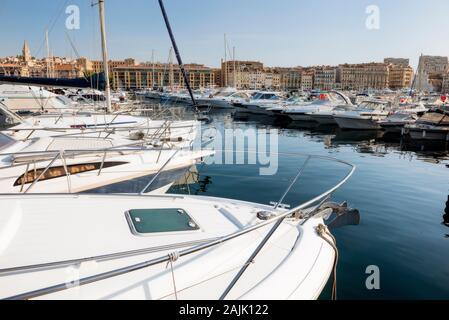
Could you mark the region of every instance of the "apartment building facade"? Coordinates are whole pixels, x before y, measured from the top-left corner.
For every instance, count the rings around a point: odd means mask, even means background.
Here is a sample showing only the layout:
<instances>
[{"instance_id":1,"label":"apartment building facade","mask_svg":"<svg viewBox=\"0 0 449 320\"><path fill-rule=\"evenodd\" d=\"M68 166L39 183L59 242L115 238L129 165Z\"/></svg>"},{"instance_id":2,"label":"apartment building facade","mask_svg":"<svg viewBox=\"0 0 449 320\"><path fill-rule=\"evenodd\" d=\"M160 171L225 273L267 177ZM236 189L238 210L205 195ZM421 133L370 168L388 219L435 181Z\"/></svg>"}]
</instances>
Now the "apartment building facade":
<instances>
[{"instance_id":1,"label":"apartment building facade","mask_svg":"<svg viewBox=\"0 0 449 320\"><path fill-rule=\"evenodd\" d=\"M179 68L173 68L167 64L156 64L153 66L144 65L132 66L124 66L116 67L112 72L112 85L114 89L133 90L147 88L156 88L169 87L184 88L185 86L184 79ZM215 79L213 70L203 65L195 64L186 64L185 68L188 74L191 87L195 89L211 87L215 87Z\"/></svg>"},{"instance_id":2,"label":"apartment building facade","mask_svg":"<svg viewBox=\"0 0 449 320\"><path fill-rule=\"evenodd\" d=\"M340 65L339 69L341 81L341 88L344 90L348 90L385 89L389 87L389 64L385 63L376 63L359 64L348 64Z\"/></svg>"},{"instance_id":3,"label":"apartment building facade","mask_svg":"<svg viewBox=\"0 0 449 320\"><path fill-rule=\"evenodd\" d=\"M318 67L314 69L314 86L313 84L314 89L321 90L332 90L336 88L337 86L337 68L335 67L326 66L322 67Z\"/></svg>"}]
</instances>

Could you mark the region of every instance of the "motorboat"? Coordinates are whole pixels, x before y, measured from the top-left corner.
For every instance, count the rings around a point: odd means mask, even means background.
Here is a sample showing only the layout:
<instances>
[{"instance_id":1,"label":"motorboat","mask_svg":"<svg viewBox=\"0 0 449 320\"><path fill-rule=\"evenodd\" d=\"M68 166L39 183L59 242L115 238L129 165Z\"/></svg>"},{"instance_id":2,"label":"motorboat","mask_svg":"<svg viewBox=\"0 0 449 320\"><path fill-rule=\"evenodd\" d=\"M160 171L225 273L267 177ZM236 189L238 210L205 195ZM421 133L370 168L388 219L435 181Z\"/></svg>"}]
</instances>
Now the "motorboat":
<instances>
[{"instance_id":1,"label":"motorboat","mask_svg":"<svg viewBox=\"0 0 449 320\"><path fill-rule=\"evenodd\" d=\"M333 111L336 107L341 105L348 106L352 106L350 99L343 94L337 91L332 91L326 94L322 93L319 95L319 99L311 102L301 103L297 105L291 105L287 107L281 112L291 118L294 121L315 121L314 114L322 112L325 113L329 113Z\"/></svg>"},{"instance_id":2,"label":"motorboat","mask_svg":"<svg viewBox=\"0 0 449 320\"><path fill-rule=\"evenodd\" d=\"M415 114L411 113L397 112L392 115L382 120L378 121L378 122L382 129L383 129L388 133L395 133L400 134L403 130L406 125L414 124L417 120L419 117Z\"/></svg>"},{"instance_id":3,"label":"motorboat","mask_svg":"<svg viewBox=\"0 0 449 320\"><path fill-rule=\"evenodd\" d=\"M219 92L215 94L211 94L209 97L205 97L201 98L197 101L199 105L207 106L213 109L234 109L234 104L239 104L243 103L250 98L250 94L244 91L240 91L227 89Z\"/></svg>"},{"instance_id":4,"label":"motorboat","mask_svg":"<svg viewBox=\"0 0 449 320\"><path fill-rule=\"evenodd\" d=\"M134 141L141 141L154 146L171 144L183 147L188 147L195 140L200 129L201 123L195 120L185 121L153 120L147 117L137 116L124 113L107 114L84 112L73 114L45 114L21 119L14 121L19 123L4 130L4 134L16 140L26 140L38 137L73 136L78 135L103 138L107 138L112 134L114 134L122 139L126 139Z\"/></svg>"},{"instance_id":5,"label":"motorboat","mask_svg":"<svg viewBox=\"0 0 449 320\"><path fill-rule=\"evenodd\" d=\"M42 137L21 141L15 140L1 133L0 170L2 174L0 180L0 187L3 193L65 193L96 192L100 193L117 192L135 193L142 189L151 180L152 185L145 188L145 192L166 192L174 182L184 175L189 168L201 162L207 157L213 155L213 151L153 147L144 145L140 142L133 142L122 139L112 134L108 137L72 136Z\"/></svg>"},{"instance_id":6,"label":"motorboat","mask_svg":"<svg viewBox=\"0 0 449 320\"><path fill-rule=\"evenodd\" d=\"M272 114L268 109L273 107L273 104L278 103L282 103L283 99L279 93L273 92L268 92L263 91L255 93L249 100L244 102L235 104L234 105L239 107L238 111L242 111L254 114Z\"/></svg>"},{"instance_id":7,"label":"motorboat","mask_svg":"<svg viewBox=\"0 0 449 320\"><path fill-rule=\"evenodd\" d=\"M306 300L318 298L336 267L336 243L331 233L334 215L345 216L351 213L347 206L324 201L352 175L353 170L334 187L292 209L276 205L266 205L229 199L173 195L0 195L2 211L0 218L0 298L16 300L123 299L171 300Z\"/></svg>"},{"instance_id":8,"label":"motorboat","mask_svg":"<svg viewBox=\"0 0 449 320\"><path fill-rule=\"evenodd\" d=\"M353 105L339 105L327 111L325 110L320 110L308 113L307 115L314 121L318 122L321 125L337 125L337 121L336 123L334 116L340 114L350 111L354 111L357 107Z\"/></svg>"},{"instance_id":9,"label":"motorboat","mask_svg":"<svg viewBox=\"0 0 449 320\"><path fill-rule=\"evenodd\" d=\"M404 129L404 135L409 135L412 140L422 140L445 141L449 141L449 111L442 109L434 109L423 116L419 119L414 124L406 125Z\"/></svg>"},{"instance_id":10,"label":"motorboat","mask_svg":"<svg viewBox=\"0 0 449 320\"><path fill-rule=\"evenodd\" d=\"M357 109L353 111L349 111L338 114L333 117L341 129L358 130L375 130L382 129L378 121L383 120L389 116L391 111L391 105L389 102L377 100L371 100L360 103Z\"/></svg>"},{"instance_id":11,"label":"motorboat","mask_svg":"<svg viewBox=\"0 0 449 320\"><path fill-rule=\"evenodd\" d=\"M0 84L0 102L12 112L27 113L46 111L58 111L75 107L76 104L70 99L62 95L58 95L39 87L33 86L12 85L8 84Z\"/></svg>"}]
</instances>

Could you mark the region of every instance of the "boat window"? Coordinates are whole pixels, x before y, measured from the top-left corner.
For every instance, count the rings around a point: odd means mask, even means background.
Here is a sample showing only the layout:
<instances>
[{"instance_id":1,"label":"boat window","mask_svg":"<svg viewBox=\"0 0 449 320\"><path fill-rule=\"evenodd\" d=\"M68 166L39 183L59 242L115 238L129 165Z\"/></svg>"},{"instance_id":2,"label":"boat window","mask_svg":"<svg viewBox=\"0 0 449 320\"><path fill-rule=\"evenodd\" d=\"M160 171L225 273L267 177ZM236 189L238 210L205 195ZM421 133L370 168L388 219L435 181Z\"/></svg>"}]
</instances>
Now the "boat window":
<instances>
[{"instance_id":1,"label":"boat window","mask_svg":"<svg viewBox=\"0 0 449 320\"><path fill-rule=\"evenodd\" d=\"M198 225L184 209L134 209L126 212L126 216L131 228L131 230L134 234L141 235L146 235L158 233L179 232L196 231L200 229Z\"/></svg>"},{"instance_id":2,"label":"boat window","mask_svg":"<svg viewBox=\"0 0 449 320\"><path fill-rule=\"evenodd\" d=\"M29 171L21 176L15 181L14 186L19 186L33 183L41 175L45 168L41 168L35 170L30 166ZM72 175L82 173L99 170L101 167L101 162L97 163L90 163L84 164L68 165L67 168L68 172ZM39 180L39 182L47 180L63 177L67 176L64 166L56 166L48 169L46 173ZM104 169L122 165L127 164L127 162L104 162L102 169Z\"/></svg>"}]
</instances>

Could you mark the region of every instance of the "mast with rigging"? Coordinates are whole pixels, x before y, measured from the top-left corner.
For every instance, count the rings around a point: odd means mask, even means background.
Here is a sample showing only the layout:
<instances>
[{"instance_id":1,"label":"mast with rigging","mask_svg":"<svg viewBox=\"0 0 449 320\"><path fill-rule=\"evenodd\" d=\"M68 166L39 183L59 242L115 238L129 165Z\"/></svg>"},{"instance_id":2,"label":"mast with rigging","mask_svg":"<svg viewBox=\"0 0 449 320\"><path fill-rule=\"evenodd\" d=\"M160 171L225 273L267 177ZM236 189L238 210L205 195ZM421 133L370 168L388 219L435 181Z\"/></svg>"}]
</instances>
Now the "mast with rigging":
<instances>
[{"instance_id":1,"label":"mast with rigging","mask_svg":"<svg viewBox=\"0 0 449 320\"><path fill-rule=\"evenodd\" d=\"M108 112L112 112L111 99L111 94L109 74L108 57L107 43L106 36L105 15L104 4L104 0L98 0L100 21L101 37L102 52L105 81L105 87L106 107Z\"/></svg>"}]
</instances>

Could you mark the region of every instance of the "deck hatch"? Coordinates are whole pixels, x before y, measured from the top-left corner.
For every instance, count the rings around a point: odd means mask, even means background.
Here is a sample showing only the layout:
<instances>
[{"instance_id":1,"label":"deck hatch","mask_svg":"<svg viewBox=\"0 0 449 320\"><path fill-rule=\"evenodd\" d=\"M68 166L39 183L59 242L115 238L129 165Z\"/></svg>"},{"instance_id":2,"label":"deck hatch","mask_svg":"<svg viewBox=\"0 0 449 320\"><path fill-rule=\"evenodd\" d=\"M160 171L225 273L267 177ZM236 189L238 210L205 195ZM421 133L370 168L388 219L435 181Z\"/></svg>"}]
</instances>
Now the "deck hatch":
<instances>
[{"instance_id":1,"label":"deck hatch","mask_svg":"<svg viewBox=\"0 0 449 320\"><path fill-rule=\"evenodd\" d=\"M200 229L198 225L185 210L181 209L134 209L126 212L127 218L133 233L141 235L160 233L196 231Z\"/></svg>"}]
</instances>

